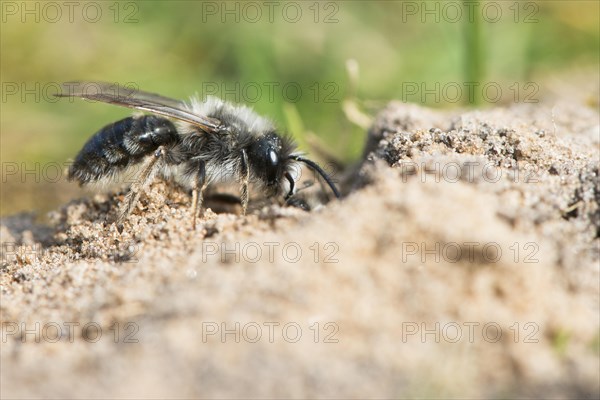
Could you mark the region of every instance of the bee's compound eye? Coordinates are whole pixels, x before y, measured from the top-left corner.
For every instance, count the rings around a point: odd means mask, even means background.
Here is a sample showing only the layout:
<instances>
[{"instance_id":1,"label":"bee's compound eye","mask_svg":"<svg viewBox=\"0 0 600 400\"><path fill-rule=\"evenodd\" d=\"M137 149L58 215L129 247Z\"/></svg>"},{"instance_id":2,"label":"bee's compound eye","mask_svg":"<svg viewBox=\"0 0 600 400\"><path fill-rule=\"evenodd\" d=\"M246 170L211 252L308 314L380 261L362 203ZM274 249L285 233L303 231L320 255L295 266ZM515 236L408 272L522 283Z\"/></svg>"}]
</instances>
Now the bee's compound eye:
<instances>
[{"instance_id":1,"label":"bee's compound eye","mask_svg":"<svg viewBox=\"0 0 600 400\"><path fill-rule=\"evenodd\" d=\"M269 149L267 153L267 166L266 171L267 179L269 183L275 183L277 180L277 175L279 163L279 158L277 154L273 149Z\"/></svg>"},{"instance_id":2,"label":"bee's compound eye","mask_svg":"<svg viewBox=\"0 0 600 400\"><path fill-rule=\"evenodd\" d=\"M270 163L270 166L277 166L279 163L279 159L277 153L272 149L271 148L268 152L268 159Z\"/></svg>"},{"instance_id":3,"label":"bee's compound eye","mask_svg":"<svg viewBox=\"0 0 600 400\"><path fill-rule=\"evenodd\" d=\"M256 175L260 178L263 183L272 188L277 187L283 173L282 166L282 162L280 154L281 145L279 137L274 134L267 134L258 138L250 144L246 150L251 167Z\"/></svg>"}]
</instances>

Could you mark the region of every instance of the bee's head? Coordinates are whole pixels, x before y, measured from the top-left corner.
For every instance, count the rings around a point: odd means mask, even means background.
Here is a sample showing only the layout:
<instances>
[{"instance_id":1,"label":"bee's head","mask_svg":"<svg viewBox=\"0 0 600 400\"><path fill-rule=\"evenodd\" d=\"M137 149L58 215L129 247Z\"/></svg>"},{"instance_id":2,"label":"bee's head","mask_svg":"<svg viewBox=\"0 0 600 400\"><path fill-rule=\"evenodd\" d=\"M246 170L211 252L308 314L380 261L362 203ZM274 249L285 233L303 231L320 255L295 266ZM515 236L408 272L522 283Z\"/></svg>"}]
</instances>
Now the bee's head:
<instances>
[{"instance_id":1,"label":"bee's head","mask_svg":"<svg viewBox=\"0 0 600 400\"><path fill-rule=\"evenodd\" d=\"M294 148L292 141L287 138L283 138L275 132L270 132L254 140L247 149L248 159L253 176L264 186L269 196L276 195L283 191L283 180L290 181L286 176L289 172L291 161L290 156Z\"/></svg>"},{"instance_id":2,"label":"bee's head","mask_svg":"<svg viewBox=\"0 0 600 400\"><path fill-rule=\"evenodd\" d=\"M339 193L329 176L314 162L299 155L293 153L295 149L295 145L289 138L280 136L275 132L270 132L253 141L247 149L248 159L252 173L264 186L268 196L272 196L284 193L287 200L293 194L295 189L294 166L298 162L302 162L322 176L333 191L336 197L340 197Z\"/></svg>"}]
</instances>

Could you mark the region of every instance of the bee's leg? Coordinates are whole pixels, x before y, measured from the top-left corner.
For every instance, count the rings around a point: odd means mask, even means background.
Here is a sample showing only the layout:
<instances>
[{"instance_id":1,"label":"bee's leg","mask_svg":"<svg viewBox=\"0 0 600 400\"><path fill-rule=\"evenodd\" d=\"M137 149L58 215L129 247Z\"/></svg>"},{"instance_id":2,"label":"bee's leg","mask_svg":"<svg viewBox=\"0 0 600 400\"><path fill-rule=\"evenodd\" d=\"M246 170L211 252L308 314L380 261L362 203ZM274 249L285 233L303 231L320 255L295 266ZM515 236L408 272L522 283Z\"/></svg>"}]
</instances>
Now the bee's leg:
<instances>
[{"instance_id":1,"label":"bee's leg","mask_svg":"<svg viewBox=\"0 0 600 400\"><path fill-rule=\"evenodd\" d=\"M191 209L192 215L192 229L195 230L196 228L196 222L198 215L199 210L202 217L203 190L204 191L206 184L206 170L204 161L200 161L198 165L198 171L192 192L192 205Z\"/></svg>"},{"instance_id":2,"label":"bee's leg","mask_svg":"<svg viewBox=\"0 0 600 400\"><path fill-rule=\"evenodd\" d=\"M164 154L164 149L161 145L150 158L149 157L142 167L141 172L136 177L135 181L131 186L118 213L117 225L121 226L133 209L133 208L139 199L141 192L147 185L153 177L153 173L160 159Z\"/></svg>"},{"instance_id":3,"label":"bee's leg","mask_svg":"<svg viewBox=\"0 0 600 400\"><path fill-rule=\"evenodd\" d=\"M242 211L243 215L246 215L249 198L248 192L249 178L249 172L248 157L246 151L242 149L241 182L242 180L241 187L241 195L240 195L242 207Z\"/></svg>"}]
</instances>

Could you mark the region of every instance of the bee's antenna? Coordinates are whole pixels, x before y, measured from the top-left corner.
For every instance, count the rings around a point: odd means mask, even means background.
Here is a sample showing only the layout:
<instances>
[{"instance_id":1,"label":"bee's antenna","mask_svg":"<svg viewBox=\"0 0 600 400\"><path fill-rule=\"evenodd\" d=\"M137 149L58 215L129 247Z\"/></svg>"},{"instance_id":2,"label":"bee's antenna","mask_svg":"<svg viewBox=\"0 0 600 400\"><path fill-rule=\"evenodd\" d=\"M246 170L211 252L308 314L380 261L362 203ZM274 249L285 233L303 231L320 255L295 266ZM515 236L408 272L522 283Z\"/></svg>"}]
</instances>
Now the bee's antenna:
<instances>
[{"instance_id":1,"label":"bee's antenna","mask_svg":"<svg viewBox=\"0 0 600 400\"><path fill-rule=\"evenodd\" d=\"M290 185L290 189L288 193L285 197L285 200L287 200L294 194L295 182L290 173L286 171L285 176L285 177L288 181Z\"/></svg>"},{"instance_id":2,"label":"bee's antenna","mask_svg":"<svg viewBox=\"0 0 600 400\"><path fill-rule=\"evenodd\" d=\"M331 189L336 197L336 198L340 198L341 196L338 190L332 180L318 164L311 160L298 155L291 155L289 158L303 163L321 175L322 178L324 179Z\"/></svg>"}]
</instances>

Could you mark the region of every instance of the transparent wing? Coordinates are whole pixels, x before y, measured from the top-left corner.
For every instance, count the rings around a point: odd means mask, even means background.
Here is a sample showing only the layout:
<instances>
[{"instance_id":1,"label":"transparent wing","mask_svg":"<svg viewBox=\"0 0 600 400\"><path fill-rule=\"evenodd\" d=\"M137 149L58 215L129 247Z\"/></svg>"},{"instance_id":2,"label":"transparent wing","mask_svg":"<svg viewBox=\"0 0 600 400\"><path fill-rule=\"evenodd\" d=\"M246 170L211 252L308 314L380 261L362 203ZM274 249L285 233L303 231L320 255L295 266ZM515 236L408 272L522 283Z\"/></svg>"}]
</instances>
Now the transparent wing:
<instances>
[{"instance_id":1,"label":"transparent wing","mask_svg":"<svg viewBox=\"0 0 600 400\"><path fill-rule=\"evenodd\" d=\"M61 85L62 92L54 95L58 97L76 97L113 104L145 111L188 122L197 126L207 132L219 132L222 123L217 119L195 114L187 110L184 102L159 95L138 90L134 88L130 88L111 83L88 81L78 81L76 82L67 82Z\"/></svg>"}]
</instances>

